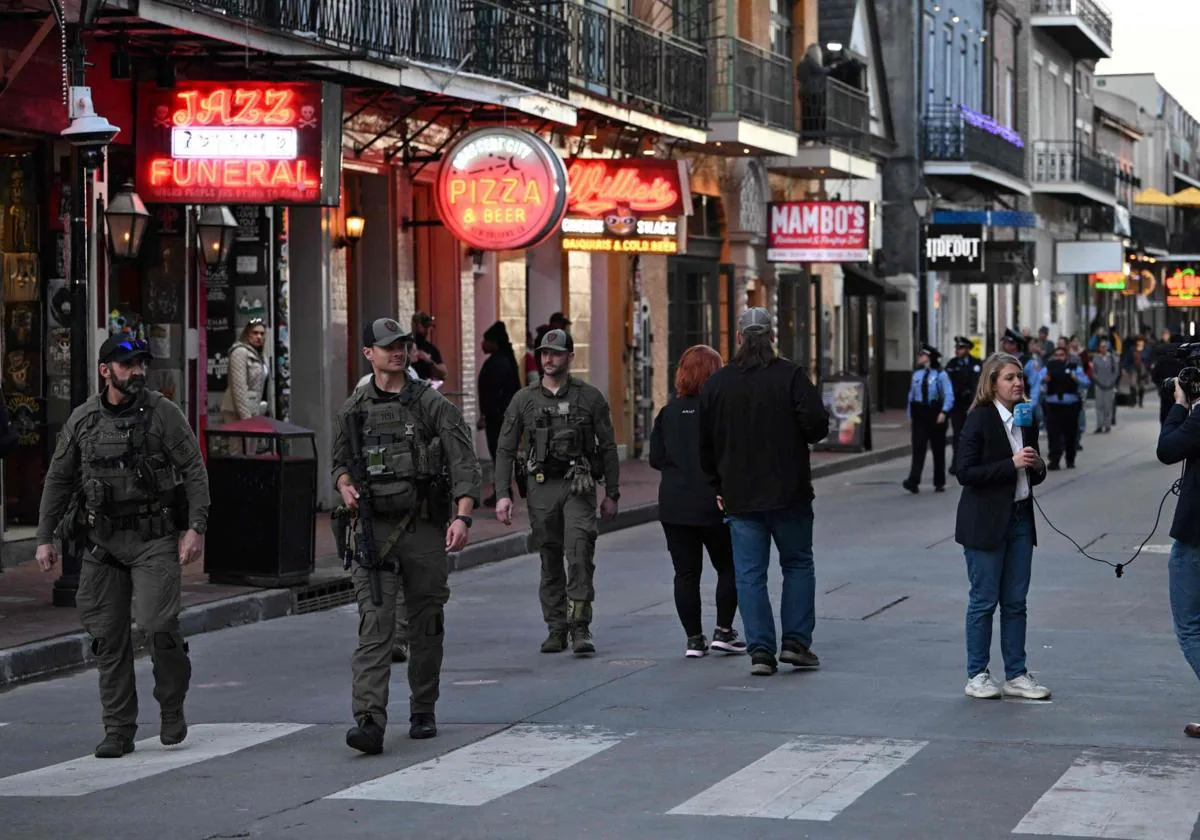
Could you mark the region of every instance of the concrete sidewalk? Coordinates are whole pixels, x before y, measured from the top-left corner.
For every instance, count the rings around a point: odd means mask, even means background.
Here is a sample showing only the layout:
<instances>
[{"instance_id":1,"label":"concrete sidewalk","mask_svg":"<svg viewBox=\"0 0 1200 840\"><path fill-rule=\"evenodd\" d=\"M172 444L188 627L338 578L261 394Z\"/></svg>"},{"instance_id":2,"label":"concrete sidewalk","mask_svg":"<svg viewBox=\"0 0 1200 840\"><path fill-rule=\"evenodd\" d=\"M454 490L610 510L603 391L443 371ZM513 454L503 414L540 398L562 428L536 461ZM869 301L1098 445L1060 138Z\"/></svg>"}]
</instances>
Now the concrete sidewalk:
<instances>
[{"instance_id":1,"label":"concrete sidewalk","mask_svg":"<svg viewBox=\"0 0 1200 840\"><path fill-rule=\"evenodd\" d=\"M33 545L7 544L5 549L5 568L0 577L0 689L92 663L88 635L81 630L75 608L55 608L50 602L50 592L59 570L42 574L32 561ZM307 585L270 589L210 583L200 562L184 568L181 624L185 636L286 616L321 611L353 602L349 573L344 571L335 550L327 514L318 516L315 569ZM492 508L477 510L470 545L450 558L452 572L529 554L530 531L524 501L517 498L511 526L496 522ZM814 479L829 476L910 455L909 431L901 412L888 412L872 417L874 449L860 453L813 452L811 458ZM658 520L658 473L643 461L623 461L621 510L613 521L600 523L602 534ZM134 628L134 643L139 654L144 650L144 637ZM490 495L491 486L484 486L484 496ZM22 561L11 567L16 557Z\"/></svg>"}]
</instances>

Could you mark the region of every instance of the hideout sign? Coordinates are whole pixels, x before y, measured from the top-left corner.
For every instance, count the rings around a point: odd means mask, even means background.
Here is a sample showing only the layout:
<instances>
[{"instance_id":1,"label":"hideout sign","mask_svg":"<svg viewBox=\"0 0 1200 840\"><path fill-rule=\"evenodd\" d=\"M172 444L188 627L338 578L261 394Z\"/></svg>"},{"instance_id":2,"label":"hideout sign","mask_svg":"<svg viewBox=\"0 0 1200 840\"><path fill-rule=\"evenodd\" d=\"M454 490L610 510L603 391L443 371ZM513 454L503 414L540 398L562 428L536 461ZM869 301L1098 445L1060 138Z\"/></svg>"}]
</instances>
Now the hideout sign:
<instances>
[{"instance_id":1,"label":"hideout sign","mask_svg":"<svg viewBox=\"0 0 1200 840\"><path fill-rule=\"evenodd\" d=\"M933 272L943 271L958 272L962 271L979 272L984 271L984 241L982 225L941 225L936 224L927 226L923 249L925 270Z\"/></svg>"}]
</instances>

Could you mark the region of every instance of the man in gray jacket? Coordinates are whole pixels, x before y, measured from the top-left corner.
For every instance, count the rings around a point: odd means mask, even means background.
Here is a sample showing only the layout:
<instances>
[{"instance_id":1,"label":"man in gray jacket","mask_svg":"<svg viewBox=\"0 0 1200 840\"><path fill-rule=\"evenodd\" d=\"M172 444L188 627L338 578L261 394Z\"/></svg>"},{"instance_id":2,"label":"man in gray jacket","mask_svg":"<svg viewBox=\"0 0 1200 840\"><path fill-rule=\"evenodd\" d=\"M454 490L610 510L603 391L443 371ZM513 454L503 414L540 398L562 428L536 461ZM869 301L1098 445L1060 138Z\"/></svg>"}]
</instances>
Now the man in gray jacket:
<instances>
[{"instance_id":1,"label":"man in gray jacket","mask_svg":"<svg viewBox=\"0 0 1200 840\"><path fill-rule=\"evenodd\" d=\"M1115 415L1115 391L1120 378L1120 366L1119 359L1109 351L1109 341L1102 339L1098 342L1096 352L1092 358L1092 380L1095 390L1095 402L1097 419L1095 433L1110 432Z\"/></svg>"}]
</instances>

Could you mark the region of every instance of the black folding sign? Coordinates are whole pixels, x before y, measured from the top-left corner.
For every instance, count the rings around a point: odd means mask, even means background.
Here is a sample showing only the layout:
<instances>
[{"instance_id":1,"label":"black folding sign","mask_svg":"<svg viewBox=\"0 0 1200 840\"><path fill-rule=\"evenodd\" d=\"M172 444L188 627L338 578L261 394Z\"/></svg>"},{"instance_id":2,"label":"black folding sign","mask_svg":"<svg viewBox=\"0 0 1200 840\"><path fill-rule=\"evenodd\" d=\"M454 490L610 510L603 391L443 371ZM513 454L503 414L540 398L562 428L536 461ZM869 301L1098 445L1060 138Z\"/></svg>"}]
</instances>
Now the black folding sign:
<instances>
[{"instance_id":1,"label":"black folding sign","mask_svg":"<svg viewBox=\"0 0 1200 840\"><path fill-rule=\"evenodd\" d=\"M946 271L955 272L964 271L981 272L984 268L984 229L982 225L965 225L934 224L927 226L924 242L924 259L926 271Z\"/></svg>"}]
</instances>

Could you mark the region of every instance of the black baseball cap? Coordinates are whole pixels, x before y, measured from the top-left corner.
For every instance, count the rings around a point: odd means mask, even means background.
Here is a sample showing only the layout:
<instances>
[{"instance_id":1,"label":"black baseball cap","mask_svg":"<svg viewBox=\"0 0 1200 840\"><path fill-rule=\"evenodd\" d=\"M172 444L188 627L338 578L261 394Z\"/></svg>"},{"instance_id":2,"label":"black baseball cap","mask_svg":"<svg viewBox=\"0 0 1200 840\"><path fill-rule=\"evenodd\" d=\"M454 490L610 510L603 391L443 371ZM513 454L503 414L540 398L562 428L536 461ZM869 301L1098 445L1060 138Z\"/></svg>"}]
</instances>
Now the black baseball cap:
<instances>
[{"instance_id":1,"label":"black baseball cap","mask_svg":"<svg viewBox=\"0 0 1200 840\"><path fill-rule=\"evenodd\" d=\"M103 363L127 362L140 358L148 360L152 358L146 341L125 336L111 336L102 343L98 353L98 362Z\"/></svg>"},{"instance_id":2,"label":"black baseball cap","mask_svg":"<svg viewBox=\"0 0 1200 840\"><path fill-rule=\"evenodd\" d=\"M363 336L363 347L369 347L378 346L387 347L401 340L411 340L411 333L404 330L396 319L390 318L380 318L367 325L364 329Z\"/></svg>"}]
</instances>

